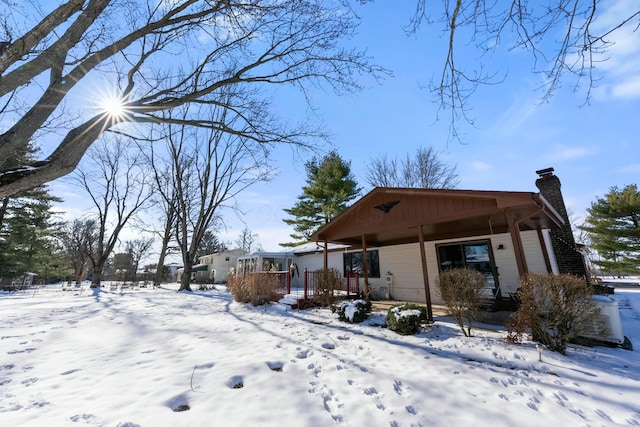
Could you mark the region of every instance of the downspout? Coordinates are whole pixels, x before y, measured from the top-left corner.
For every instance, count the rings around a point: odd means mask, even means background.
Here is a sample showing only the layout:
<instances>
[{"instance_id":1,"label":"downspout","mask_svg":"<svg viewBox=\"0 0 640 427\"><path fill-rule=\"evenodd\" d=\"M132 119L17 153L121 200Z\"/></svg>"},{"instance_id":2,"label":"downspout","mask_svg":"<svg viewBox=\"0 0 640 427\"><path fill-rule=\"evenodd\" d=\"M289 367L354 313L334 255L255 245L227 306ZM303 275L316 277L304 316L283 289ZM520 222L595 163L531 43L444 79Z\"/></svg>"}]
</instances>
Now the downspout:
<instances>
[{"instance_id":1,"label":"downspout","mask_svg":"<svg viewBox=\"0 0 640 427\"><path fill-rule=\"evenodd\" d=\"M551 262L549 257L548 248L544 239L544 236L540 227L536 227L538 228L536 229L540 245L541 245L542 250L546 268L548 273L552 273L553 271L551 266Z\"/></svg>"}]
</instances>

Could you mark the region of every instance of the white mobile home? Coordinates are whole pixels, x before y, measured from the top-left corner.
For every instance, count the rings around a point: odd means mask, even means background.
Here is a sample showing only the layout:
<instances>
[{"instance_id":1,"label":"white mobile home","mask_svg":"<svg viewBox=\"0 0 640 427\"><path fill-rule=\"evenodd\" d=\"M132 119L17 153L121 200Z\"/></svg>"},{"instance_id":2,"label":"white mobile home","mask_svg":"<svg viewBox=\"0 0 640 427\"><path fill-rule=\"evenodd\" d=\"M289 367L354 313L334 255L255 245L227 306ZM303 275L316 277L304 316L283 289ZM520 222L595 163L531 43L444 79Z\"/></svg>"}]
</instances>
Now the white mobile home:
<instances>
[{"instance_id":1,"label":"white mobile home","mask_svg":"<svg viewBox=\"0 0 640 427\"><path fill-rule=\"evenodd\" d=\"M238 262L238 258L248 253L241 249L233 249L219 252L218 253L205 255L198 258L198 263L192 266L192 280L201 281L208 281L216 283L225 283L229 275L235 268ZM177 281L180 281L183 269L179 269L177 276Z\"/></svg>"}]
</instances>

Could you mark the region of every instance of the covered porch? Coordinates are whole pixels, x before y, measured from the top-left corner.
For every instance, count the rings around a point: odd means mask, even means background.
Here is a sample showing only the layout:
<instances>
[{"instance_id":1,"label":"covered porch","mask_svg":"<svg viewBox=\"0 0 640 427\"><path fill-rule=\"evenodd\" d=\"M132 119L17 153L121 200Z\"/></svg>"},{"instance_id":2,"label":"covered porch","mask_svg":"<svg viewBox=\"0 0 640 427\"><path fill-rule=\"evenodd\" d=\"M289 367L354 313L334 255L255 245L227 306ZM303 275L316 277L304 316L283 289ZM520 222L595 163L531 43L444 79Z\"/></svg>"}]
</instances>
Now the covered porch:
<instances>
[{"instance_id":1,"label":"covered porch","mask_svg":"<svg viewBox=\"0 0 640 427\"><path fill-rule=\"evenodd\" d=\"M394 188L377 187L316 232L311 238L324 247L324 267L328 267L326 247L329 243L344 244L361 249L364 256L368 248L374 247L378 248L413 243L418 243L419 250L415 254L415 262L421 265L425 299L429 318L433 320L433 307L431 299L431 289L425 243L506 233L510 238L509 250L513 252L518 275L522 276L528 272L527 259L521 236L521 231L536 231L548 272L552 267L542 230L560 226L564 221L551 205L539 193L523 192ZM369 286L366 267L363 271L365 290ZM436 270L443 266L438 262Z\"/></svg>"}]
</instances>

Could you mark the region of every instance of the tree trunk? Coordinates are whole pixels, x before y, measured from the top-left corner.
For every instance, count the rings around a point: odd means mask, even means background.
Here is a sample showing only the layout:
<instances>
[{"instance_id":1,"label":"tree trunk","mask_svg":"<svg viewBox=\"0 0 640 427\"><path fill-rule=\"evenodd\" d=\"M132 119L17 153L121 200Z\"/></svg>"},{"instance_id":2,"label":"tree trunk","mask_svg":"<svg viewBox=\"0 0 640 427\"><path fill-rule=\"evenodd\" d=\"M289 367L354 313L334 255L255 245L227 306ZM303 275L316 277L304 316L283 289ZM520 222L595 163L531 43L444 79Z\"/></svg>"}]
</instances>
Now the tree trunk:
<instances>
[{"instance_id":1,"label":"tree trunk","mask_svg":"<svg viewBox=\"0 0 640 427\"><path fill-rule=\"evenodd\" d=\"M154 285L159 286L162 280L164 269L164 263L166 256L168 248L169 243L171 239L171 223L168 219L166 229L163 237L161 249L154 278Z\"/></svg>"},{"instance_id":2,"label":"tree trunk","mask_svg":"<svg viewBox=\"0 0 640 427\"><path fill-rule=\"evenodd\" d=\"M178 290L178 292L183 291L193 292L192 291L190 284L191 278L191 266L189 265L185 265L183 269L183 274L181 278L180 286Z\"/></svg>"},{"instance_id":3,"label":"tree trunk","mask_svg":"<svg viewBox=\"0 0 640 427\"><path fill-rule=\"evenodd\" d=\"M166 255L166 249L163 244L163 246L160 253L158 262L157 263L156 271L154 277L154 284L155 286L159 286L161 284L162 278L164 271L164 262Z\"/></svg>"},{"instance_id":4,"label":"tree trunk","mask_svg":"<svg viewBox=\"0 0 640 427\"><path fill-rule=\"evenodd\" d=\"M2 227L7 210L10 199L9 197L5 197L4 199L3 197L2 203L0 207L0 229L2 229Z\"/></svg>"},{"instance_id":5,"label":"tree trunk","mask_svg":"<svg viewBox=\"0 0 640 427\"><path fill-rule=\"evenodd\" d=\"M79 285L80 285L83 279L84 275L84 269L81 265L80 267L76 267L74 270L74 275L76 279L76 284Z\"/></svg>"},{"instance_id":6,"label":"tree trunk","mask_svg":"<svg viewBox=\"0 0 640 427\"><path fill-rule=\"evenodd\" d=\"M103 274L103 270L105 265L105 260L100 259L96 265L93 271L92 279L91 288L96 288L100 287L101 282Z\"/></svg>"}]
</instances>

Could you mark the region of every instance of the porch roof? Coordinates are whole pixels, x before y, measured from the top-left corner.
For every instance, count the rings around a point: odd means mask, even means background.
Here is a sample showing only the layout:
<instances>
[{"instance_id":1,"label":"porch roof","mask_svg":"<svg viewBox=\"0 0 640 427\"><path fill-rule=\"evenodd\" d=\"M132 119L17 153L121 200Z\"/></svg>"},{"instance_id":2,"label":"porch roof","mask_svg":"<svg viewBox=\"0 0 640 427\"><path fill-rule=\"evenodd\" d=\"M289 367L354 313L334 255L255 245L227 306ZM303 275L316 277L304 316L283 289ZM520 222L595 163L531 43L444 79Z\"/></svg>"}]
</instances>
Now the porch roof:
<instances>
[{"instance_id":1,"label":"porch roof","mask_svg":"<svg viewBox=\"0 0 640 427\"><path fill-rule=\"evenodd\" d=\"M425 240L438 240L509 232L509 215L519 230L533 230L557 227L564 223L560 215L539 193L526 192L462 190L398 188L376 187L363 197L313 234L311 240L360 246L365 238L367 246L381 246L419 242L420 226Z\"/></svg>"}]
</instances>

